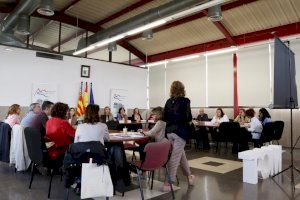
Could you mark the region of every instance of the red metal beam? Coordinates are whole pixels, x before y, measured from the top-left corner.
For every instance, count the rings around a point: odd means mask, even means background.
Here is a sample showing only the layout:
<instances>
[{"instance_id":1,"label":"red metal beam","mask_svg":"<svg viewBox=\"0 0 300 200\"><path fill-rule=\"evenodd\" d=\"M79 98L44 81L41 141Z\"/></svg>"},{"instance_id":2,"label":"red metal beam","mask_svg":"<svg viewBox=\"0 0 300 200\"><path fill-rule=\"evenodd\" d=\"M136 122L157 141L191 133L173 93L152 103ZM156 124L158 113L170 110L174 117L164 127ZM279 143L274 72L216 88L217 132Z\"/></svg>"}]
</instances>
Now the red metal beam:
<instances>
[{"instance_id":1,"label":"red metal beam","mask_svg":"<svg viewBox=\"0 0 300 200\"><path fill-rule=\"evenodd\" d=\"M236 45L236 44L232 37L230 33L222 23L221 21L217 21L212 23L214 23L214 24L225 37L231 45ZM204 10L203 12L207 17L208 11L208 10Z\"/></svg>"},{"instance_id":2,"label":"red metal beam","mask_svg":"<svg viewBox=\"0 0 300 200\"><path fill-rule=\"evenodd\" d=\"M133 10L143 6L150 2L155 1L153 0L141 0L137 2L133 4L132 4L125 8L109 16L104 19L103 19L96 23L98 27L99 26L100 26L121 16L126 14Z\"/></svg>"},{"instance_id":3,"label":"red metal beam","mask_svg":"<svg viewBox=\"0 0 300 200\"><path fill-rule=\"evenodd\" d=\"M208 15L204 12L206 11L203 11L198 13L179 19L174 21L159 27L154 29L153 30L154 33L161 31L177 26L193 21L203 17L205 17ZM232 9L248 4L258 1L259 0L240 0L230 3L226 4L221 6L222 10L222 11L226 11ZM128 41L136 39L142 37L142 34L137 34L139 35L136 35L126 38L127 40Z\"/></svg>"},{"instance_id":4,"label":"red metal beam","mask_svg":"<svg viewBox=\"0 0 300 200\"><path fill-rule=\"evenodd\" d=\"M16 7L17 3L15 2L10 3L8 2L0 2L0 13L8 13L12 12L15 7Z\"/></svg>"},{"instance_id":5,"label":"red metal beam","mask_svg":"<svg viewBox=\"0 0 300 200\"><path fill-rule=\"evenodd\" d=\"M281 37L293 35L300 34L300 22L296 22L298 23L294 23L281 26L254 32L232 37L237 45L243 45L247 44L266 40L274 38L273 32L279 37ZM147 58L148 62L155 62L167 59L198 53L230 47L231 46L227 40L228 39L223 39L215 41L191 46L183 48L152 55Z\"/></svg>"}]
</instances>

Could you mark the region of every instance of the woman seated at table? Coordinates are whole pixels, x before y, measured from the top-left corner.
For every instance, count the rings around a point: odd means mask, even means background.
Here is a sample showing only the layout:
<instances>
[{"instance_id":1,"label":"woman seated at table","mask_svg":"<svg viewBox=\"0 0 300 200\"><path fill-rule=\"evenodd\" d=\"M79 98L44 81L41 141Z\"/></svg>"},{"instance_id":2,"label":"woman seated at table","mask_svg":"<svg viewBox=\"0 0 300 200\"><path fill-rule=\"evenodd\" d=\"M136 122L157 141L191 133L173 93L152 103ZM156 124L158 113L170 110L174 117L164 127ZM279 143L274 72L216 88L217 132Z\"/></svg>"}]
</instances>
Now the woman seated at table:
<instances>
[{"instance_id":1,"label":"woman seated at table","mask_svg":"<svg viewBox=\"0 0 300 200\"><path fill-rule=\"evenodd\" d=\"M99 111L100 110L99 106L94 104L91 104L87 106L86 111L84 117L84 123L78 125L76 130L74 143L79 142L100 141L104 146L104 141L109 141L109 135L108 128L106 124L100 122Z\"/></svg>"},{"instance_id":2,"label":"woman seated at table","mask_svg":"<svg viewBox=\"0 0 300 200\"><path fill-rule=\"evenodd\" d=\"M225 115L222 109L223 108L217 108L216 113L216 114L211 121L212 124L218 125L223 122L229 122L229 120L227 116L228 115Z\"/></svg>"},{"instance_id":3,"label":"woman seated at table","mask_svg":"<svg viewBox=\"0 0 300 200\"><path fill-rule=\"evenodd\" d=\"M67 117L68 105L60 102L54 105L51 111L51 118L47 121L46 126L46 130L45 141L50 143L50 146L48 146L48 152L50 159L54 160L59 159L63 159L65 152L67 149L69 144L72 144L74 139L75 134L75 130L69 123L66 119Z\"/></svg>"},{"instance_id":4,"label":"woman seated at table","mask_svg":"<svg viewBox=\"0 0 300 200\"><path fill-rule=\"evenodd\" d=\"M259 120L261 121L262 125L265 125L267 123L272 122L272 121L271 117L269 113L265 108L261 108L259 111Z\"/></svg>"},{"instance_id":5,"label":"woman seated at table","mask_svg":"<svg viewBox=\"0 0 300 200\"><path fill-rule=\"evenodd\" d=\"M76 110L75 108L70 108L68 111L68 121L73 127L77 125L77 121Z\"/></svg>"},{"instance_id":6,"label":"woman seated at table","mask_svg":"<svg viewBox=\"0 0 300 200\"><path fill-rule=\"evenodd\" d=\"M5 120L3 121L8 124L12 127L16 124L20 124L20 116L21 110L20 105L16 104L14 104L10 106Z\"/></svg>"},{"instance_id":7,"label":"woman seated at table","mask_svg":"<svg viewBox=\"0 0 300 200\"><path fill-rule=\"evenodd\" d=\"M117 121L121 121L122 120L127 121L128 119L127 115L126 115L124 107L123 107L119 108L119 110L117 116Z\"/></svg>"},{"instance_id":8,"label":"woman seated at table","mask_svg":"<svg viewBox=\"0 0 300 200\"><path fill-rule=\"evenodd\" d=\"M140 112L138 108L134 108L132 118L133 121L139 122L142 120L142 116L141 118Z\"/></svg>"},{"instance_id":9,"label":"woman seated at table","mask_svg":"<svg viewBox=\"0 0 300 200\"><path fill-rule=\"evenodd\" d=\"M246 112L246 116L250 118L250 123L248 125L247 129L250 133L251 131L252 139L256 140L260 139L261 133L263 128L261 123L257 117L255 117L255 111L252 109L248 109ZM256 148L256 143L255 146Z\"/></svg>"},{"instance_id":10,"label":"woman seated at table","mask_svg":"<svg viewBox=\"0 0 300 200\"><path fill-rule=\"evenodd\" d=\"M106 106L104 109L104 113L105 114L101 115L100 119L101 117L101 122L104 123L108 122L109 121L115 121L115 120L111 112L111 111L110 107Z\"/></svg>"},{"instance_id":11,"label":"woman seated at table","mask_svg":"<svg viewBox=\"0 0 300 200\"><path fill-rule=\"evenodd\" d=\"M245 123L249 123L250 121L250 119L246 116L245 109L239 109L239 114L235 119L234 121L240 123L242 125Z\"/></svg>"},{"instance_id":12,"label":"woman seated at table","mask_svg":"<svg viewBox=\"0 0 300 200\"><path fill-rule=\"evenodd\" d=\"M163 121L163 116L164 116L162 107L155 107L151 112L152 117L155 123L154 127L150 130L149 131L141 130L137 130L142 133L146 136L148 136L154 139L155 142L159 142L163 140L167 140L167 138L165 136L166 122ZM139 148L140 160L142 161L144 160L146 155L144 151L144 149L147 143L140 144L142 143L136 142L140 145ZM145 172L143 172L141 177L145 177Z\"/></svg>"}]
</instances>

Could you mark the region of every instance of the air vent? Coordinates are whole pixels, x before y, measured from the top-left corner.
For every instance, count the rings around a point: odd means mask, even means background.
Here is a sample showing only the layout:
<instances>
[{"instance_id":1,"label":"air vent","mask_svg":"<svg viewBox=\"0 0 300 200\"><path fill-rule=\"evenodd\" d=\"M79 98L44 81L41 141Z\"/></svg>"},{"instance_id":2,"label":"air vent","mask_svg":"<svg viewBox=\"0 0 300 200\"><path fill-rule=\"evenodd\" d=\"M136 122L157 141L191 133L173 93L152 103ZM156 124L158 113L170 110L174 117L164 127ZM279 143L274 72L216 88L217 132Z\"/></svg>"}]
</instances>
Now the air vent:
<instances>
[{"instance_id":1,"label":"air vent","mask_svg":"<svg viewBox=\"0 0 300 200\"><path fill-rule=\"evenodd\" d=\"M63 56L54 54L40 52L36 52L36 57L48 58L49 59L63 60Z\"/></svg>"}]
</instances>

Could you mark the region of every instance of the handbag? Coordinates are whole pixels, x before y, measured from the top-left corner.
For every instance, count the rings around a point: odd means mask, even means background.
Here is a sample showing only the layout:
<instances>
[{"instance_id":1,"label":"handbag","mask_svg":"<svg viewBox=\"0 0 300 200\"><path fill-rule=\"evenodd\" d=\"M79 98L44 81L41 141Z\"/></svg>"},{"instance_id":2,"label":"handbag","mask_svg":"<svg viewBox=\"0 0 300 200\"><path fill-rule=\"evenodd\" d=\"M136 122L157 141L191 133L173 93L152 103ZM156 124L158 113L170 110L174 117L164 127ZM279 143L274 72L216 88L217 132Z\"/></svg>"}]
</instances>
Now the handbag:
<instances>
[{"instance_id":1,"label":"handbag","mask_svg":"<svg viewBox=\"0 0 300 200\"><path fill-rule=\"evenodd\" d=\"M91 159L89 163L82 163L82 167L81 186L81 199L91 198L104 197L112 197L113 195L113 186L111 178L109 169L107 165L100 165L100 166L95 163L91 163Z\"/></svg>"}]
</instances>

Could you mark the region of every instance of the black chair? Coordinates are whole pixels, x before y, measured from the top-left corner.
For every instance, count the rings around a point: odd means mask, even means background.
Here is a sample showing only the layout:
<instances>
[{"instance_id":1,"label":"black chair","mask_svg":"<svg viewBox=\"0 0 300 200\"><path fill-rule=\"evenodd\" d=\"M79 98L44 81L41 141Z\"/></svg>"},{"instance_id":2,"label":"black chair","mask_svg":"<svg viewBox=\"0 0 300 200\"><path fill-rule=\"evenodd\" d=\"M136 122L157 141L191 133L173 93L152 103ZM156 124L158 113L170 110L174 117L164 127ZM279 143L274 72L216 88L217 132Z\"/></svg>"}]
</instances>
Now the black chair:
<instances>
[{"instance_id":1,"label":"black chair","mask_svg":"<svg viewBox=\"0 0 300 200\"><path fill-rule=\"evenodd\" d=\"M10 162L10 157L9 159L10 152L11 134L11 128L9 124L2 122L0 122L0 161L8 163Z\"/></svg>"},{"instance_id":2,"label":"black chair","mask_svg":"<svg viewBox=\"0 0 300 200\"><path fill-rule=\"evenodd\" d=\"M263 128L260 139L258 140L254 140L255 144L256 142L258 143L254 146L260 147L263 146L264 143L267 143L272 141L274 136L275 124L274 122L268 122L270 123L266 123L263 127Z\"/></svg>"},{"instance_id":3,"label":"black chair","mask_svg":"<svg viewBox=\"0 0 300 200\"><path fill-rule=\"evenodd\" d=\"M109 130L117 130L118 128L118 124L120 124L116 121L107 121L106 124L107 125Z\"/></svg>"},{"instance_id":4,"label":"black chair","mask_svg":"<svg viewBox=\"0 0 300 200\"><path fill-rule=\"evenodd\" d=\"M30 190L31 188L34 176L37 170L37 167L40 166L46 167L50 173L50 180L48 190L48 198L50 198L51 189L53 177L56 172L60 171L61 176L62 174L61 168L62 164L62 159L60 160L51 160L49 159L47 150L43 150L43 145L41 139L41 133L35 129L28 127L24 129L24 131L27 148L28 150L28 154L32 162L31 165L31 177L29 187Z\"/></svg>"},{"instance_id":5,"label":"black chair","mask_svg":"<svg viewBox=\"0 0 300 200\"><path fill-rule=\"evenodd\" d=\"M219 143L221 142L225 142L227 149L227 144L228 142L237 143L239 142L240 134L240 127L239 123L235 122L222 122L219 127L219 131L217 135L216 133L216 152L218 151Z\"/></svg>"},{"instance_id":6,"label":"black chair","mask_svg":"<svg viewBox=\"0 0 300 200\"><path fill-rule=\"evenodd\" d=\"M283 133L284 127L284 122L282 121L275 121L274 124L275 128L274 126L274 131L273 140L277 140L276 141L279 146L279 141L281 138Z\"/></svg>"},{"instance_id":7,"label":"black chair","mask_svg":"<svg viewBox=\"0 0 300 200\"><path fill-rule=\"evenodd\" d=\"M90 141L92 142L84 142L74 143L70 145L65 155L64 162L63 166L65 174L64 179L65 177L65 185L66 191L64 200L68 200L69 196L69 187L76 182L76 178L80 180L78 183L77 181L76 191L80 191L81 187L81 172L82 164L88 162L91 157L93 159L93 163L97 163L99 165L106 164L110 164L110 161L108 159L108 155L104 145L100 142L94 141ZM106 199L110 199L107 196Z\"/></svg>"}]
</instances>

